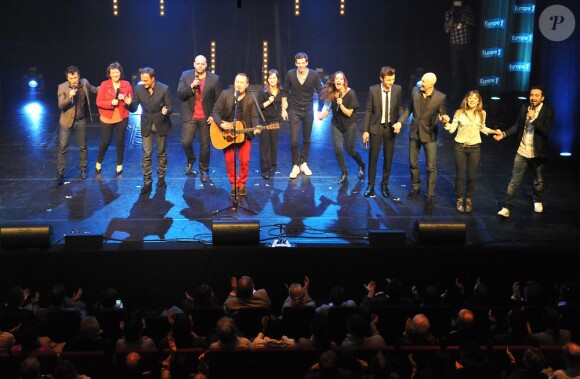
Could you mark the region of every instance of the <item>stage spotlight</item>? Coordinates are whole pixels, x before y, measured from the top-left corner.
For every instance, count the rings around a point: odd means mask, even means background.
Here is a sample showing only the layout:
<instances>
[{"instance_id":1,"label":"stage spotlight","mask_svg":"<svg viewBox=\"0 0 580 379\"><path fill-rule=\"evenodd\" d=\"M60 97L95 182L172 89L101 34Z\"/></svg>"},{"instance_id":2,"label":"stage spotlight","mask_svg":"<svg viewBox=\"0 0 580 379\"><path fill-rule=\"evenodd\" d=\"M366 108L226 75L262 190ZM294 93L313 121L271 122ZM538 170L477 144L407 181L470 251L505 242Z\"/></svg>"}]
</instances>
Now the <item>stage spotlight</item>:
<instances>
[{"instance_id":1,"label":"stage spotlight","mask_svg":"<svg viewBox=\"0 0 580 379\"><path fill-rule=\"evenodd\" d=\"M44 78L42 74L38 70L36 67L29 67L27 74L24 75L23 79L23 83L27 93L30 94L38 94L44 92Z\"/></svg>"},{"instance_id":2,"label":"stage spotlight","mask_svg":"<svg viewBox=\"0 0 580 379\"><path fill-rule=\"evenodd\" d=\"M263 41L263 54L262 71L263 75L264 85L267 86L268 71L269 61L269 52L268 41Z\"/></svg>"},{"instance_id":3,"label":"stage spotlight","mask_svg":"<svg viewBox=\"0 0 580 379\"><path fill-rule=\"evenodd\" d=\"M573 155L569 152L562 152L561 151L560 156L565 157L570 157Z\"/></svg>"},{"instance_id":4,"label":"stage spotlight","mask_svg":"<svg viewBox=\"0 0 580 379\"><path fill-rule=\"evenodd\" d=\"M216 69L216 43L215 41L211 41L210 44L210 71L213 73L215 73Z\"/></svg>"},{"instance_id":5,"label":"stage spotlight","mask_svg":"<svg viewBox=\"0 0 580 379\"><path fill-rule=\"evenodd\" d=\"M295 16L299 16L300 14L300 0L295 0L295 5L294 12Z\"/></svg>"},{"instance_id":6,"label":"stage spotlight","mask_svg":"<svg viewBox=\"0 0 580 379\"><path fill-rule=\"evenodd\" d=\"M113 14L114 16L118 16L118 0L113 0Z\"/></svg>"},{"instance_id":7,"label":"stage spotlight","mask_svg":"<svg viewBox=\"0 0 580 379\"><path fill-rule=\"evenodd\" d=\"M160 10L160 16L164 16L165 14L165 0L160 0L159 4Z\"/></svg>"},{"instance_id":8,"label":"stage spotlight","mask_svg":"<svg viewBox=\"0 0 580 379\"><path fill-rule=\"evenodd\" d=\"M343 16L345 15L345 0L340 0L340 15Z\"/></svg>"},{"instance_id":9,"label":"stage spotlight","mask_svg":"<svg viewBox=\"0 0 580 379\"><path fill-rule=\"evenodd\" d=\"M491 96L491 97L490 99L494 101L498 101L502 99L501 98L500 96Z\"/></svg>"}]
</instances>

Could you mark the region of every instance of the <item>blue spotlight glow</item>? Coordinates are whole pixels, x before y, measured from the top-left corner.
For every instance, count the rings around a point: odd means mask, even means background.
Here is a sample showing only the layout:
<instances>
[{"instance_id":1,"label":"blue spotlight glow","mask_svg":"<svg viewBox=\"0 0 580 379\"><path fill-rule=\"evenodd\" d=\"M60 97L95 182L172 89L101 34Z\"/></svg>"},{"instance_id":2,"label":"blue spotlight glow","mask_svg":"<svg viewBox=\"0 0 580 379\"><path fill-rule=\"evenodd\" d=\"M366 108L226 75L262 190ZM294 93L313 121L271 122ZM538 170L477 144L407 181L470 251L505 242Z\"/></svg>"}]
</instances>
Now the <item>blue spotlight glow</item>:
<instances>
[{"instance_id":1,"label":"blue spotlight glow","mask_svg":"<svg viewBox=\"0 0 580 379\"><path fill-rule=\"evenodd\" d=\"M26 115L30 117L37 117L44 113L44 108L41 103L36 102L32 102L27 104L23 107Z\"/></svg>"},{"instance_id":2,"label":"blue spotlight glow","mask_svg":"<svg viewBox=\"0 0 580 379\"><path fill-rule=\"evenodd\" d=\"M37 88L39 84L37 80L33 79L32 79L28 81L28 86L31 88Z\"/></svg>"},{"instance_id":3,"label":"blue spotlight glow","mask_svg":"<svg viewBox=\"0 0 580 379\"><path fill-rule=\"evenodd\" d=\"M496 101L501 100L501 97L497 96L491 96L491 100L492 100Z\"/></svg>"},{"instance_id":4,"label":"blue spotlight glow","mask_svg":"<svg viewBox=\"0 0 580 379\"><path fill-rule=\"evenodd\" d=\"M565 157L570 157L573 155L569 152L562 152L561 151L560 156Z\"/></svg>"}]
</instances>

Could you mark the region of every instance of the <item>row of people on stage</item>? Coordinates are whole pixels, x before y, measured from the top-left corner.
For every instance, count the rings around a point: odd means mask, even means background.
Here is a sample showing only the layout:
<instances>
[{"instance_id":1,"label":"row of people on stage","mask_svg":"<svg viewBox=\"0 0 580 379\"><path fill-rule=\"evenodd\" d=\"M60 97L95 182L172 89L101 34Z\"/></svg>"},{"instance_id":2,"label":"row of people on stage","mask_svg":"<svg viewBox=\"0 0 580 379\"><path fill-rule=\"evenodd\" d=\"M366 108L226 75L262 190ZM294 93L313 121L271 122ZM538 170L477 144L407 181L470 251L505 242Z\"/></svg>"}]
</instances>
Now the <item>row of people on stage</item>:
<instances>
[{"instance_id":1,"label":"row of people on stage","mask_svg":"<svg viewBox=\"0 0 580 379\"><path fill-rule=\"evenodd\" d=\"M289 177L294 180L301 174L308 176L313 174L309 166L310 141L314 116L313 104L314 94L319 94L318 116L320 120L332 115L332 142L341 174L338 184L347 183L348 173L344 151L355 160L359 168L357 177L364 180L366 165L356 147L357 133L355 115L359 105L355 91L349 87L345 73L337 70L323 86L315 70L308 69L308 55L300 51L294 56L296 69L288 70L283 83L277 69L269 70L265 87L257 96L249 90L249 77L243 73L236 75L233 88L223 90L219 76L207 71L207 60L201 54L194 59L193 69L182 72L176 93L182 102L182 142L187 161L185 174L195 174L194 165L197 160L193 147L193 139L199 133L199 172L202 183L209 181L210 141L219 149L223 149L232 196L244 196L249 172L251 144L254 135L259 135L261 173L264 179L269 179L276 167L280 120L289 121L292 167ZM472 212L476 173L480 159L481 134L490 135L497 141L517 133L520 139L504 206L497 214L508 218L516 193L528 166L532 169L534 179L533 196L535 213L543 212L544 169L548 138L553 122L553 111L544 101L544 90L537 86L530 89L529 104L524 105L514 125L505 131L487 127L481 94L474 90L469 91L451 118L447 111L446 95L435 88L437 78L434 73L424 73L419 86L413 88L408 106L403 106L401 85L395 84L396 69L386 66L379 71L380 83L370 87L365 110L362 141L368 148L368 185L363 196L374 198L378 156L383 148L383 165L380 192L385 199L390 197L389 183L396 138L407 119L412 115L409 132L409 161L412 187L406 199L416 199L421 191L419 160L421 147L425 153L427 177L425 210L432 211L437 173L437 138L440 122L449 133L456 133L454 152L456 167L455 194L458 212ZM86 117L92 118L89 93L96 93L101 126L102 138L95 168L100 173L104 157L115 130L117 159L116 174L122 173L124 141L129 113L141 105L141 133L143 140L143 154L142 165L144 181L141 193L146 194L152 190L152 156L154 141L157 145L157 186L164 187L167 167L166 137L171 127L172 101L168 86L157 81L152 67L140 69L141 83L134 88L123 78L123 68L115 61L107 69L108 78L97 88L81 77L78 68L71 66L66 71L67 82L58 86L58 104L61 111L56 181L61 185L64 180L64 162L71 131L75 131L81 154L81 179L87 178Z\"/></svg>"}]
</instances>

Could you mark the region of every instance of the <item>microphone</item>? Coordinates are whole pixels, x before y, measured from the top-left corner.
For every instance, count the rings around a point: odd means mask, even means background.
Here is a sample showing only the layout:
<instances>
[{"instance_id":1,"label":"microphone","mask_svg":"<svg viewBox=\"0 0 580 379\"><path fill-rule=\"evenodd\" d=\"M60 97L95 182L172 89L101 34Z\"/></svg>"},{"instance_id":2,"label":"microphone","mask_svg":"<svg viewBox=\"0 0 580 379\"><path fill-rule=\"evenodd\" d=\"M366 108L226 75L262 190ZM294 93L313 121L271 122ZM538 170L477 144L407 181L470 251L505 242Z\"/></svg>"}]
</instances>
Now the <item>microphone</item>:
<instances>
[{"instance_id":1,"label":"microphone","mask_svg":"<svg viewBox=\"0 0 580 379\"><path fill-rule=\"evenodd\" d=\"M74 90L77 90L78 87L76 85L74 86L70 86L68 87ZM71 104L74 104L74 96L76 95L72 95L71 98Z\"/></svg>"},{"instance_id":2,"label":"microphone","mask_svg":"<svg viewBox=\"0 0 580 379\"><path fill-rule=\"evenodd\" d=\"M120 89L121 88L116 88L115 98L118 100L119 99Z\"/></svg>"},{"instance_id":3,"label":"microphone","mask_svg":"<svg viewBox=\"0 0 580 379\"><path fill-rule=\"evenodd\" d=\"M198 80L199 78L199 74L196 73L195 75L195 79ZM199 82L198 84L193 87L195 88L199 88Z\"/></svg>"},{"instance_id":4,"label":"microphone","mask_svg":"<svg viewBox=\"0 0 580 379\"><path fill-rule=\"evenodd\" d=\"M336 110L338 111L340 109L340 105L338 103L337 106ZM338 98L341 98L342 97L342 93L340 91L339 94Z\"/></svg>"},{"instance_id":5,"label":"microphone","mask_svg":"<svg viewBox=\"0 0 580 379\"><path fill-rule=\"evenodd\" d=\"M368 140L367 140L364 145L364 150L367 151L368 151Z\"/></svg>"},{"instance_id":6,"label":"microphone","mask_svg":"<svg viewBox=\"0 0 580 379\"><path fill-rule=\"evenodd\" d=\"M241 91L237 90L235 92L235 100L237 101L240 94L240 92Z\"/></svg>"}]
</instances>

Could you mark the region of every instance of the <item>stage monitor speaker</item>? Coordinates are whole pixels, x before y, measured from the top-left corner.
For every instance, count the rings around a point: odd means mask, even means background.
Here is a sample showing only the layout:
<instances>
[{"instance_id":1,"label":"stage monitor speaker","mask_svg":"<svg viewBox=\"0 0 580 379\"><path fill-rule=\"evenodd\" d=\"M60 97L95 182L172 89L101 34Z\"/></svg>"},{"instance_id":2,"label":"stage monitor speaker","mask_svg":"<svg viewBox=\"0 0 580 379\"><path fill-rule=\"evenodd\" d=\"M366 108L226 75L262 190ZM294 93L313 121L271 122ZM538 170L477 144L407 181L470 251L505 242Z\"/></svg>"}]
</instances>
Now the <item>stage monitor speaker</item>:
<instances>
[{"instance_id":1,"label":"stage monitor speaker","mask_svg":"<svg viewBox=\"0 0 580 379\"><path fill-rule=\"evenodd\" d=\"M51 247L52 233L53 233L51 225L23 225L19 226L4 226L0 228L0 245L4 250L15 249L38 248L42 249Z\"/></svg>"},{"instance_id":2,"label":"stage monitor speaker","mask_svg":"<svg viewBox=\"0 0 580 379\"><path fill-rule=\"evenodd\" d=\"M102 248L103 244L103 234L70 234L65 236L65 248L68 250L98 249Z\"/></svg>"},{"instance_id":3,"label":"stage monitor speaker","mask_svg":"<svg viewBox=\"0 0 580 379\"><path fill-rule=\"evenodd\" d=\"M212 239L213 245L238 245L243 244L247 245L258 244L260 239L260 225L258 221L242 221L220 220L214 220L212 226Z\"/></svg>"},{"instance_id":4,"label":"stage monitor speaker","mask_svg":"<svg viewBox=\"0 0 580 379\"><path fill-rule=\"evenodd\" d=\"M403 230L369 230L368 235L369 245L372 247L384 247L401 246L405 245L406 241L406 232Z\"/></svg>"},{"instance_id":5,"label":"stage monitor speaker","mask_svg":"<svg viewBox=\"0 0 580 379\"><path fill-rule=\"evenodd\" d=\"M417 220L415 224L415 229L417 237L417 242L420 244L435 244L448 245L465 244L466 240L466 223L458 223L426 222Z\"/></svg>"}]
</instances>

